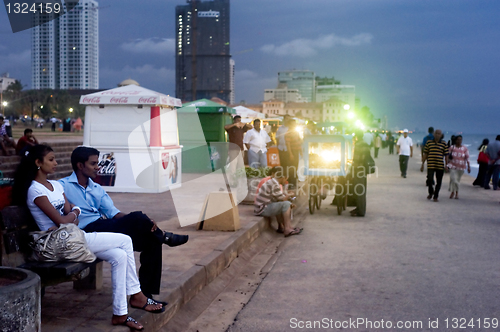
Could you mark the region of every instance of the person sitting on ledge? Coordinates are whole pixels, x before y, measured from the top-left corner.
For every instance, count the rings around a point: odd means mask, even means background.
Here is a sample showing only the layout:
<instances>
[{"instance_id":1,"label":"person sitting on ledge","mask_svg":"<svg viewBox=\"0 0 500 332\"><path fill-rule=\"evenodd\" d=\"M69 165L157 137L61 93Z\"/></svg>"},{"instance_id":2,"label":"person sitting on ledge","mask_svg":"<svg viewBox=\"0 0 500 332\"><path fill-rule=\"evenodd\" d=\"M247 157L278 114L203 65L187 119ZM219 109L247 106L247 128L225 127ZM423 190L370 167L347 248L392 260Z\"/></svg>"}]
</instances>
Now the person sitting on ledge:
<instances>
[{"instance_id":1,"label":"person sitting on ledge","mask_svg":"<svg viewBox=\"0 0 500 332\"><path fill-rule=\"evenodd\" d=\"M92 181L97 177L99 152L96 148L80 146L72 152L71 161L74 172L69 176L59 180L63 187L68 200L81 208L79 227L87 232L110 232L126 234L131 237L134 251L141 252L140 259L139 279L142 291L148 297L152 298L152 294L159 294L160 289L162 266L162 243L172 247L182 245L188 241L188 235L179 235L163 231L157 227L156 223L145 214L139 211L128 214L119 211L114 205L113 201L100 185Z\"/></svg>"},{"instance_id":2,"label":"person sitting on ledge","mask_svg":"<svg viewBox=\"0 0 500 332\"><path fill-rule=\"evenodd\" d=\"M284 175L282 167L273 167L270 171L271 178L264 183L260 188L255 199L254 206L254 214L260 216L266 217L270 222L270 217L276 216L278 223L278 232L283 233L285 237L301 234L302 229L298 228L292 228L291 223L291 209L295 207L289 200L292 196L284 194L280 186L285 184L288 178Z\"/></svg>"}]
</instances>

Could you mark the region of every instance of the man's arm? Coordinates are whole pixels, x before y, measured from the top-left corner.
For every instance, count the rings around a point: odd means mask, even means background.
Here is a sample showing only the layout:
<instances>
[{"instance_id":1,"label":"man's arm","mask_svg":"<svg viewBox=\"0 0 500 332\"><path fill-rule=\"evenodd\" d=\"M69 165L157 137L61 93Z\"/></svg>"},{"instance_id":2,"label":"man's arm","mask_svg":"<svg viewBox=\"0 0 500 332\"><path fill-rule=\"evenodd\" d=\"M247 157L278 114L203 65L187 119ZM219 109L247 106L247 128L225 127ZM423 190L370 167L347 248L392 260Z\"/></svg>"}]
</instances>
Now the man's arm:
<instances>
[{"instance_id":1,"label":"man's arm","mask_svg":"<svg viewBox=\"0 0 500 332\"><path fill-rule=\"evenodd\" d=\"M411 152L410 153L410 159L413 155L413 147L411 144L410 149Z\"/></svg>"},{"instance_id":2,"label":"man's arm","mask_svg":"<svg viewBox=\"0 0 500 332\"><path fill-rule=\"evenodd\" d=\"M224 127L225 130L228 130L238 125L236 124L238 123L234 123L226 125Z\"/></svg>"},{"instance_id":3,"label":"man's arm","mask_svg":"<svg viewBox=\"0 0 500 332\"><path fill-rule=\"evenodd\" d=\"M122 212L117 213L114 217L113 215L113 219L118 219L123 217L127 215L126 214Z\"/></svg>"}]
</instances>

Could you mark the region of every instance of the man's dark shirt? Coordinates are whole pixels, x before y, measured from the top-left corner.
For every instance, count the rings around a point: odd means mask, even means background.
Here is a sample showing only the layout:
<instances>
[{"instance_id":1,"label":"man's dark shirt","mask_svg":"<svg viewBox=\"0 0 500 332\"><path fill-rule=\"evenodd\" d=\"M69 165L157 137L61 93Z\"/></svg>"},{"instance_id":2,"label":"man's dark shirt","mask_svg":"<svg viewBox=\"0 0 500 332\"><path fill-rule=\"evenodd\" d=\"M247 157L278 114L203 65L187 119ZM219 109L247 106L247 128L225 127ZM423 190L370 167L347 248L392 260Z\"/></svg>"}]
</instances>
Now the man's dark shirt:
<instances>
[{"instance_id":1,"label":"man's dark shirt","mask_svg":"<svg viewBox=\"0 0 500 332\"><path fill-rule=\"evenodd\" d=\"M235 126L227 130L226 130L228 134L228 141L231 143L237 144L243 152L244 149L243 140L244 133L248 131L248 127L246 125L242 127L244 128L239 128Z\"/></svg>"}]
</instances>

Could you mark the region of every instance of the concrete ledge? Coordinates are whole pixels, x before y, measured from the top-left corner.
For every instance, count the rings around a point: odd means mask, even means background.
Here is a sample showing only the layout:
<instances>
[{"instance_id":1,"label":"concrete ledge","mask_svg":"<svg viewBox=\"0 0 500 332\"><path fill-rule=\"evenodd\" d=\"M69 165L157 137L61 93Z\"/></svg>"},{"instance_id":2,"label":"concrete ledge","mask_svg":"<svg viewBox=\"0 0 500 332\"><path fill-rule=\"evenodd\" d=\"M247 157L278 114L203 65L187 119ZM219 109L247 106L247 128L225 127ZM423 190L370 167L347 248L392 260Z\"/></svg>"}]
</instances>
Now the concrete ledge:
<instances>
[{"instance_id":1,"label":"concrete ledge","mask_svg":"<svg viewBox=\"0 0 500 332\"><path fill-rule=\"evenodd\" d=\"M269 224L264 218L257 216L248 217L251 222L233 234L218 246L212 252L201 259L191 268L180 276L174 283L162 280L162 284L166 283L171 290L160 298L161 300L169 302L166 311L162 314L151 314L138 309L132 314L145 326L147 330L158 330L170 320L177 312L182 307L198 294L203 288L212 282L246 249L269 228ZM298 204L299 208L304 208L307 204L307 199Z\"/></svg>"},{"instance_id":2,"label":"concrete ledge","mask_svg":"<svg viewBox=\"0 0 500 332\"><path fill-rule=\"evenodd\" d=\"M182 304L189 302L206 284L207 276L206 271L204 266L195 265L187 271L182 274L178 279L182 292L183 299Z\"/></svg>"},{"instance_id":3,"label":"concrete ledge","mask_svg":"<svg viewBox=\"0 0 500 332\"><path fill-rule=\"evenodd\" d=\"M196 265L199 266L204 266L206 271L206 285L210 284L225 268L226 264L225 263L225 257L222 251L214 251L213 252L201 259Z\"/></svg>"}]
</instances>

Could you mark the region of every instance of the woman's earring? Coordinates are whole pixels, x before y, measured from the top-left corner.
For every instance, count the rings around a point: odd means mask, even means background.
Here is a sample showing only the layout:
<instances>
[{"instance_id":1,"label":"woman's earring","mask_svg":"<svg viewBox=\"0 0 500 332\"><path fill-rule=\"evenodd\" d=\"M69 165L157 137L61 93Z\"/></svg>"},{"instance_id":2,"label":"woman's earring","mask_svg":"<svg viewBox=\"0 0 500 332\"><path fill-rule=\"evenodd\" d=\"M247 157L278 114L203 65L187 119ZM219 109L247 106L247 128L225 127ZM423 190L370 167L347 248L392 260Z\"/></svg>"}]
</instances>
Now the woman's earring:
<instances>
[{"instance_id":1,"label":"woman's earring","mask_svg":"<svg viewBox=\"0 0 500 332\"><path fill-rule=\"evenodd\" d=\"M40 169L40 165L37 169L39 170Z\"/></svg>"}]
</instances>

